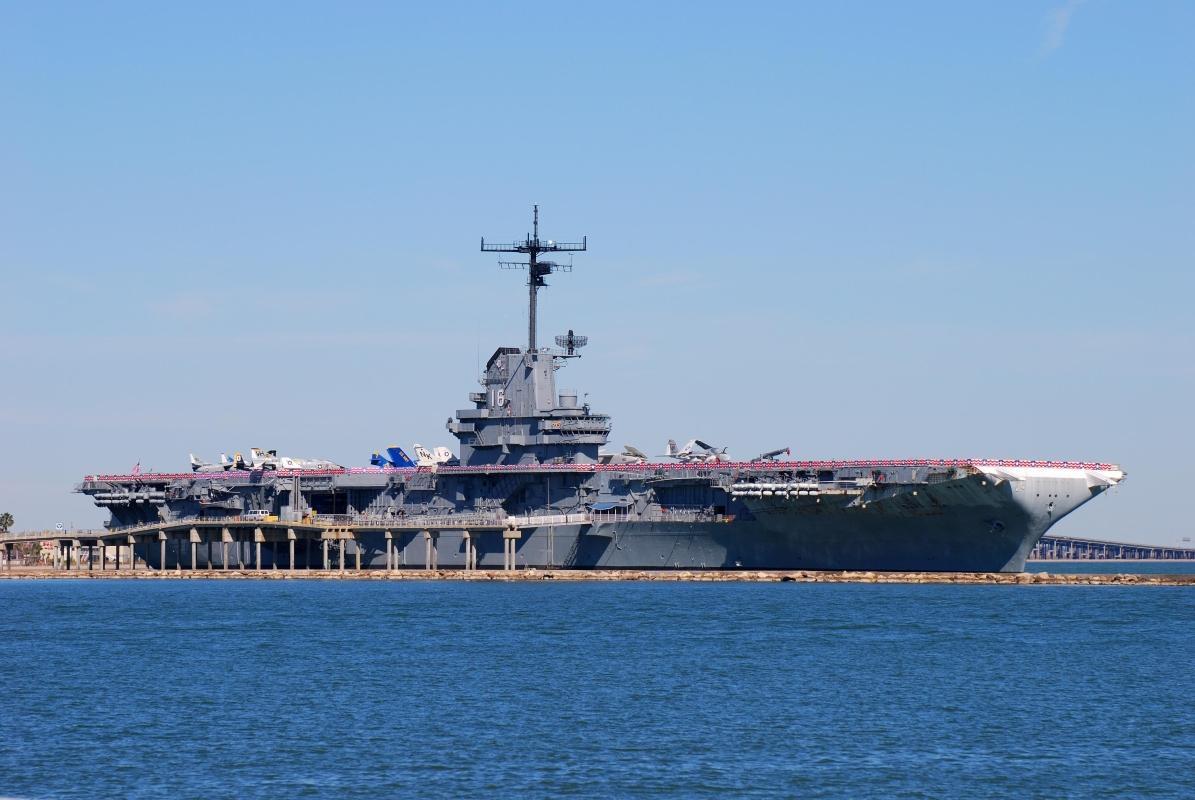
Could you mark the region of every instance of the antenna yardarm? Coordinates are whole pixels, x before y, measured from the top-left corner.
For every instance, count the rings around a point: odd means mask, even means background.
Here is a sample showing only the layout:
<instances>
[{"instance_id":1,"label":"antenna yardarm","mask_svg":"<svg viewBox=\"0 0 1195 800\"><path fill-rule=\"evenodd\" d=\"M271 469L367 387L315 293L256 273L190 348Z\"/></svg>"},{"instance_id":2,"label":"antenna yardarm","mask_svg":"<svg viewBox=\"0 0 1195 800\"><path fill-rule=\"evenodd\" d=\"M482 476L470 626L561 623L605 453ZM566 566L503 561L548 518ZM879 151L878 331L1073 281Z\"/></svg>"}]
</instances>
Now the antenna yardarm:
<instances>
[{"instance_id":1,"label":"antenna yardarm","mask_svg":"<svg viewBox=\"0 0 1195 800\"><path fill-rule=\"evenodd\" d=\"M536 351L536 331L537 293L539 288L546 286L545 277L554 272L571 271L572 264L564 265L538 259L541 253L554 252L578 252L587 250L587 236L579 243L563 243L552 240L540 241L538 229L538 205L533 205L533 232L526 235L524 240L506 244L487 244L483 236L481 240L481 251L488 252L521 253L528 257L528 261L500 261L499 265L504 268L515 269L528 269L529 301L529 317L528 352Z\"/></svg>"}]
</instances>

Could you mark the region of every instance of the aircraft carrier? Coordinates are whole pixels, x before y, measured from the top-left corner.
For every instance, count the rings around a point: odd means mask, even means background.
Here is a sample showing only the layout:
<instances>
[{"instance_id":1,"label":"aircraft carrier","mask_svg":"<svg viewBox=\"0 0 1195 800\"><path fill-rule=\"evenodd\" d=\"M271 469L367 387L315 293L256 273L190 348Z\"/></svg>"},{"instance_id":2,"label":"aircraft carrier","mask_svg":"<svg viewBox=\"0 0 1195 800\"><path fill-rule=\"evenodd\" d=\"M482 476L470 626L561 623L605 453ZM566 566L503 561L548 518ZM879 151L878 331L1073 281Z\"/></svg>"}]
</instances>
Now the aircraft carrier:
<instances>
[{"instance_id":1,"label":"aircraft carrier","mask_svg":"<svg viewBox=\"0 0 1195 800\"><path fill-rule=\"evenodd\" d=\"M199 559L217 568L256 559L258 567L315 565L310 546L295 552L293 530L337 526L352 531L350 548L362 567L421 566L476 568L784 569L906 571L1023 571L1026 558L1050 526L1126 477L1117 464L980 459L794 460L782 450L743 462L696 440L658 463L631 447L618 454L604 453L612 420L556 386L556 375L587 341L569 331L548 348L537 344L536 301L548 275L571 268L543 257L587 250L587 244L540 240L537 208L531 233L514 243L481 243L481 251L517 254L502 266L526 271L529 292L527 344L497 348L486 363L479 388L446 424L459 445L459 455L422 451L417 464L396 447L367 467L339 467L329 462L273 459L274 453L255 450L253 458L222 459L218 466L192 460L192 472L88 475L76 488L110 511L109 531L134 533L191 525L191 566ZM266 541L262 526L290 526L290 551L262 547L227 531L248 524ZM167 567L185 557L183 547L170 554L147 545L144 557L151 567ZM219 541L194 532L213 526L225 532Z\"/></svg>"}]
</instances>

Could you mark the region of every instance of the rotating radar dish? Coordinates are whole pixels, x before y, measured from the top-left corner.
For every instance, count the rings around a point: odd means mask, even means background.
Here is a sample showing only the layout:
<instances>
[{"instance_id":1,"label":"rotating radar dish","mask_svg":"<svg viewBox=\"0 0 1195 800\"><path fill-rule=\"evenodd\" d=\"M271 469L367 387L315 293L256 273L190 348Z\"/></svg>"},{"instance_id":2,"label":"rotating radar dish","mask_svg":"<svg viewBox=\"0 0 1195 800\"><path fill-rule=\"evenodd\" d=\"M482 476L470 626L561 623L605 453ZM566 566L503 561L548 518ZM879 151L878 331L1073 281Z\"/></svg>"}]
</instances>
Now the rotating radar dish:
<instances>
[{"instance_id":1,"label":"rotating radar dish","mask_svg":"<svg viewBox=\"0 0 1195 800\"><path fill-rule=\"evenodd\" d=\"M576 351L588 344L588 337L583 335L577 335L570 329L567 334L555 336L555 343L560 347L566 350L567 355L572 356L576 354Z\"/></svg>"}]
</instances>

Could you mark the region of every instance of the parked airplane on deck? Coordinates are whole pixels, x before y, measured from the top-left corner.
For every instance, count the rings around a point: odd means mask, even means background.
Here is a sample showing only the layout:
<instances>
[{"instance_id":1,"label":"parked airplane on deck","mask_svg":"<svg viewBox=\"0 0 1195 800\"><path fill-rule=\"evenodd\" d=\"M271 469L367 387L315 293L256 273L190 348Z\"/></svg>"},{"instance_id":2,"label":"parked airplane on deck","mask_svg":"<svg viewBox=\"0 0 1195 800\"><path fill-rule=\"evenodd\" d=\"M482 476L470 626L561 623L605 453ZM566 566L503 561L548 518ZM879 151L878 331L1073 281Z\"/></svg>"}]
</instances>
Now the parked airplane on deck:
<instances>
[{"instance_id":1,"label":"parked airplane on deck","mask_svg":"<svg viewBox=\"0 0 1195 800\"><path fill-rule=\"evenodd\" d=\"M611 453L599 451L599 463L604 464L633 464L644 463L648 460L648 456L637 448L631 445L625 445L622 453Z\"/></svg>"},{"instance_id":2,"label":"parked airplane on deck","mask_svg":"<svg viewBox=\"0 0 1195 800\"><path fill-rule=\"evenodd\" d=\"M459 461L449 448L442 446L429 450L416 442L414 449L417 466L426 467L440 465L453 465L459 463Z\"/></svg>"},{"instance_id":3,"label":"parked airplane on deck","mask_svg":"<svg viewBox=\"0 0 1195 800\"><path fill-rule=\"evenodd\" d=\"M233 460L234 468L240 470L315 470L342 469L342 466L328 460L278 456L276 450L266 450L259 448L251 448L249 458L245 459L241 453L236 453Z\"/></svg>"},{"instance_id":4,"label":"parked airplane on deck","mask_svg":"<svg viewBox=\"0 0 1195 800\"><path fill-rule=\"evenodd\" d=\"M394 446L385 448L386 455L382 455L381 452L376 452L371 455L370 462L373 466L385 467L408 468L416 466L415 461L410 458L401 447Z\"/></svg>"},{"instance_id":5,"label":"parked airplane on deck","mask_svg":"<svg viewBox=\"0 0 1195 800\"><path fill-rule=\"evenodd\" d=\"M230 470L233 466L233 460L229 458L226 454L221 453L219 459L219 463L211 463L202 461L191 452L190 457L191 468L193 472L208 473L216 473Z\"/></svg>"},{"instance_id":6,"label":"parked airplane on deck","mask_svg":"<svg viewBox=\"0 0 1195 800\"><path fill-rule=\"evenodd\" d=\"M716 448L698 439L691 439L683 448L678 449L675 440L669 439L667 451L663 456L675 459L684 463L710 463L727 462L731 460L726 453L727 447Z\"/></svg>"}]
</instances>

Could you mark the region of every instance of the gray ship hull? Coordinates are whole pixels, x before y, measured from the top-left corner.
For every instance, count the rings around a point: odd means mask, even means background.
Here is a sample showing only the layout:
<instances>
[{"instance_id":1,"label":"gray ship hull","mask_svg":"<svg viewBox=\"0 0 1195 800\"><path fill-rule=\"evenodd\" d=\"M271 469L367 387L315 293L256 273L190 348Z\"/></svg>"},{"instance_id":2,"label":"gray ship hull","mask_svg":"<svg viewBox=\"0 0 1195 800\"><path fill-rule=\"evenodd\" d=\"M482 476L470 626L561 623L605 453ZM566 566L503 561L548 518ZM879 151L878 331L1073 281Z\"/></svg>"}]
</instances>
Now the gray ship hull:
<instances>
[{"instance_id":1,"label":"gray ship hull","mask_svg":"<svg viewBox=\"0 0 1195 800\"><path fill-rule=\"evenodd\" d=\"M590 514L583 523L522 526L515 550L517 568L628 569L751 569L1004 572L1023 570L1027 555L1050 526L1106 487L1090 470L999 467L936 483L872 488L865 492L817 493L747 492L740 513L703 521L693 512L656 509L655 518L634 518L632 511ZM321 540L296 542L295 569L341 568L386 568L387 540L385 531L362 526L351 540L329 542L326 563ZM225 547L231 569L255 567L256 547L246 540L224 544L206 540L196 544L194 566L188 544L173 541L167 548L166 568L224 568ZM421 530L392 530L394 567L421 568L427 566L429 542ZM466 531L442 525L436 529L433 563L442 569L466 567ZM469 531L479 569L503 568L503 530ZM290 549L287 541L263 541L260 568L290 568ZM160 565L160 548L148 547L142 555L153 568Z\"/></svg>"}]
</instances>

